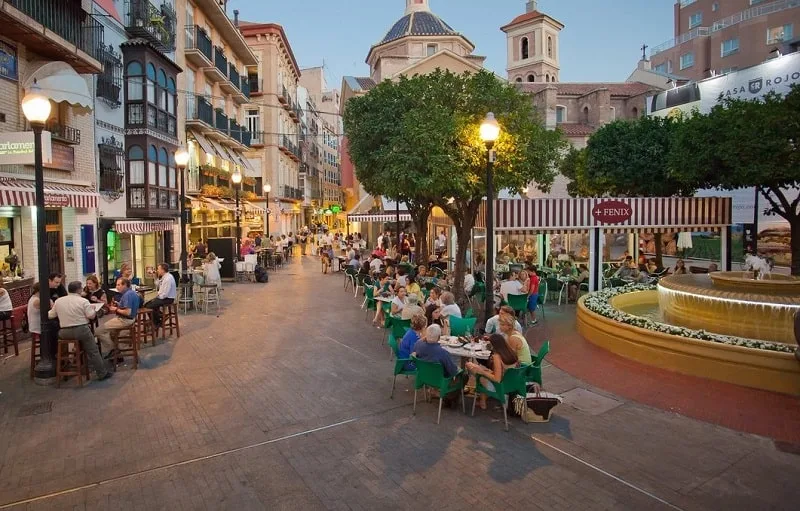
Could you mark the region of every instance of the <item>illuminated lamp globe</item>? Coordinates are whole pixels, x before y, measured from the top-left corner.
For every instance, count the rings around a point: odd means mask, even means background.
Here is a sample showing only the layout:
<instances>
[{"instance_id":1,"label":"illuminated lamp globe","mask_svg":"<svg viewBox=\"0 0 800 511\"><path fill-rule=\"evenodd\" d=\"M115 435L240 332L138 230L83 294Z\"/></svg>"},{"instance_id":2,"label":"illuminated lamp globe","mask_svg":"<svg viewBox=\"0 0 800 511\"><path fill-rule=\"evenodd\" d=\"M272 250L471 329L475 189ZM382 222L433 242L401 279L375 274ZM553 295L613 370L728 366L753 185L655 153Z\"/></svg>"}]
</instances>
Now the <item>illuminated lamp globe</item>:
<instances>
[{"instance_id":1,"label":"illuminated lamp globe","mask_svg":"<svg viewBox=\"0 0 800 511\"><path fill-rule=\"evenodd\" d=\"M236 168L234 172L231 176L231 180L234 184L238 184L237 185L241 183L243 178L241 172L239 168Z\"/></svg>"},{"instance_id":2,"label":"illuminated lamp globe","mask_svg":"<svg viewBox=\"0 0 800 511\"><path fill-rule=\"evenodd\" d=\"M189 161L190 157L189 153L183 148L179 148L176 152L174 156L175 162L178 167L185 168Z\"/></svg>"},{"instance_id":3,"label":"illuminated lamp globe","mask_svg":"<svg viewBox=\"0 0 800 511\"><path fill-rule=\"evenodd\" d=\"M480 127L480 137L483 142L489 144L493 144L499 137L501 129L493 113L489 112L486 116Z\"/></svg>"},{"instance_id":4,"label":"illuminated lamp globe","mask_svg":"<svg viewBox=\"0 0 800 511\"><path fill-rule=\"evenodd\" d=\"M268 183L263 186L263 191L266 195L267 194L271 192L271 185Z\"/></svg>"},{"instance_id":5,"label":"illuminated lamp globe","mask_svg":"<svg viewBox=\"0 0 800 511\"><path fill-rule=\"evenodd\" d=\"M26 118L31 124L43 124L49 119L51 111L51 104L49 99L41 93L41 88L34 82L25 96L22 101L21 107Z\"/></svg>"}]
</instances>

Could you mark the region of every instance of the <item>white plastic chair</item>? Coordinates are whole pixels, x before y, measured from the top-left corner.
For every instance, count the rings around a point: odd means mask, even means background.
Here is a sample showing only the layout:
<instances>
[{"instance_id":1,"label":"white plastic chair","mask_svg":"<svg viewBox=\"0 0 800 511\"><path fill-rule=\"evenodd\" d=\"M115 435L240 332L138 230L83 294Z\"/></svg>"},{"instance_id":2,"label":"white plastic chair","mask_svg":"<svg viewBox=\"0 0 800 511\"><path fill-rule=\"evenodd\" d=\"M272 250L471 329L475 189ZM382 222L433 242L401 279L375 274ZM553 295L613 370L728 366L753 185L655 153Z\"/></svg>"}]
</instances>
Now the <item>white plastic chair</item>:
<instances>
[{"instance_id":1,"label":"white plastic chair","mask_svg":"<svg viewBox=\"0 0 800 511\"><path fill-rule=\"evenodd\" d=\"M256 282L255 271L255 263L249 262L244 262L244 269L245 277L250 281L254 283Z\"/></svg>"},{"instance_id":2,"label":"white plastic chair","mask_svg":"<svg viewBox=\"0 0 800 511\"><path fill-rule=\"evenodd\" d=\"M238 282L246 279L246 263L242 261L237 261L235 264L235 280Z\"/></svg>"}]
</instances>

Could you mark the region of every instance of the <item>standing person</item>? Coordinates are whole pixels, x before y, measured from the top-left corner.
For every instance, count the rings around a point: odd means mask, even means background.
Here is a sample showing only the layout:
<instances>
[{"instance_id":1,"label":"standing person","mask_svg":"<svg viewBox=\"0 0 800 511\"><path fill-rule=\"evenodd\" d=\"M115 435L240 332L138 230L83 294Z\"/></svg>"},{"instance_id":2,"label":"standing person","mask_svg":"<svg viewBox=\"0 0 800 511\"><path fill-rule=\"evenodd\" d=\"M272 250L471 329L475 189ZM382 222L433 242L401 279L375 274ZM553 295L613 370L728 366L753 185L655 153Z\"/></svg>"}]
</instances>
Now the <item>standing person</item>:
<instances>
[{"instance_id":1,"label":"standing person","mask_svg":"<svg viewBox=\"0 0 800 511\"><path fill-rule=\"evenodd\" d=\"M205 258L207 254L207 248L201 237L195 246L195 257L200 258ZM122 276L126 278L130 278L124 275Z\"/></svg>"},{"instance_id":2,"label":"standing person","mask_svg":"<svg viewBox=\"0 0 800 511\"><path fill-rule=\"evenodd\" d=\"M68 295L56 301L48 314L49 319L58 319L60 324L58 335L59 339L74 339L79 341L82 349L87 355L90 367L94 370L99 381L107 379L113 375L108 370L100 354L88 322L96 317L96 312L87 299L80 295L83 286L81 282L75 281L68 284Z\"/></svg>"},{"instance_id":3,"label":"standing person","mask_svg":"<svg viewBox=\"0 0 800 511\"><path fill-rule=\"evenodd\" d=\"M157 297L144 304L145 308L153 309L153 322L156 327L161 326L162 319L161 308L164 305L172 304L176 298L177 294L176 284L174 278L169 272L169 267L167 263L158 263L157 270L158 277L157 281L158 291Z\"/></svg>"},{"instance_id":4,"label":"standing person","mask_svg":"<svg viewBox=\"0 0 800 511\"><path fill-rule=\"evenodd\" d=\"M255 239L255 247L260 248L262 244L262 239L261 234L256 234Z\"/></svg>"},{"instance_id":5,"label":"standing person","mask_svg":"<svg viewBox=\"0 0 800 511\"><path fill-rule=\"evenodd\" d=\"M131 289L130 281L121 277L116 280L116 289L119 298L109 306L109 312L115 315L99 327L96 331L96 337L107 352L106 359L111 359L118 355L119 351L111 338L111 333L116 332L129 327L134 323L139 307L139 297L136 292Z\"/></svg>"},{"instance_id":6,"label":"standing person","mask_svg":"<svg viewBox=\"0 0 800 511\"><path fill-rule=\"evenodd\" d=\"M298 240L301 250L301 255L305 256L306 254L307 233L304 229L299 235Z\"/></svg>"},{"instance_id":7,"label":"standing person","mask_svg":"<svg viewBox=\"0 0 800 511\"><path fill-rule=\"evenodd\" d=\"M447 240L444 228L439 234L437 238L436 242L438 249L437 255L445 255L446 251Z\"/></svg>"}]
</instances>

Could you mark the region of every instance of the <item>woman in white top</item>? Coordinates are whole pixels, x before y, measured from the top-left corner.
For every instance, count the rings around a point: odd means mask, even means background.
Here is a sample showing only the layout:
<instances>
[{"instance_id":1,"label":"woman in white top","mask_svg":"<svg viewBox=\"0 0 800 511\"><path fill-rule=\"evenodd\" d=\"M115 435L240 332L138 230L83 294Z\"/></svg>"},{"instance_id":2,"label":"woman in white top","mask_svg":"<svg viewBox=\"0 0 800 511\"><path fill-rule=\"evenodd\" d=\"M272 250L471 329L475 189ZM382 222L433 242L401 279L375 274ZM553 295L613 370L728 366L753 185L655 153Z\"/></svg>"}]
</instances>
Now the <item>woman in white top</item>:
<instances>
[{"instance_id":1,"label":"woman in white top","mask_svg":"<svg viewBox=\"0 0 800 511\"><path fill-rule=\"evenodd\" d=\"M204 265L205 280L206 284L215 284L219 285L221 283L220 268L220 263L216 256L213 252L210 252L206 258Z\"/></svg>"},{"instance_id":2,"label":"woman in white top","mask_svg":"<svg viewBox=\"0 0 800 511\"><path fill-rule=\"evenodd\" d=\"M38 282L33 285L32 294L27 305L27 315L29 332L33 334L34 333L40 335L41 333L41 318L39 296L39 289L40 285Z\"/></svg>"},{"instance_id":3,"label":"woman in white top","mask_svg":"<svg viewBox=\"0 0 800 511\"><path fill-rule=\"evenodd\" d=\"M0 320L6 320L12 318L13 309L13 305L9 294L7 290L1 287L0 288Z\"/></svg>"},{"instance_id":4,"label":"woman in white top","mask_svg":"<svg viewBox=\"0 0 800 511\"><path fill-rule=\"evenodd\" d=\"M401 286L396 289L396 295L393 299L391 303L391 316L399 316L406 304L406 287Z\"/></svg>"}]
</instances>

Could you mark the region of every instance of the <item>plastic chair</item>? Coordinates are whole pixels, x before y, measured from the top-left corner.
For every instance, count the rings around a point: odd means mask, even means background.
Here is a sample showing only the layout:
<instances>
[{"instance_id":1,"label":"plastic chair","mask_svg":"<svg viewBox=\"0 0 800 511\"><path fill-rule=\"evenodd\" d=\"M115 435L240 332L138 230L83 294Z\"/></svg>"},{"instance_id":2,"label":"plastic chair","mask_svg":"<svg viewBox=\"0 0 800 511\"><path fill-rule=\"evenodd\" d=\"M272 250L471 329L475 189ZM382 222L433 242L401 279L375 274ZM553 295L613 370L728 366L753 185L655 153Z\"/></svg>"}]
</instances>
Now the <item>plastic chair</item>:
<instances>
[{"instance_id":1,"label":"plastic chair","mask_svg":"<svg viewBox=\"0 0 800 511\"><path fill-rule=\"evenodd\" d=\"M406 376L415 375L417 374L416 366L414 369L409 369L405 368L406 362L412 362L412 358L399 358L399 343L393 336L389 340L389 345L393 352L395 357L394 373L392 389L389 399L393 399L393 395L395 388L396 380L396 376L401 374Z\"/></svg>"},{"instance_id":2,"label":"plastic chair","mask_svg":"<svg viewBox=\"0 0 800 511\"><path fill-rule=\"evenodd\" d=\"M417 398L417 390L426 386L433 388L438 390L440 399L436 424L440 423L442 405L444 396L459 389L461 393L462 410L465 414L465 403L463 390L467 379L463 369L458 371L452 378L445 377L443 366L437 362L431 362L420 360L412 356L417 369L415 380L415 389L413 411L415 415Z\"/></svg>"},{"instance_id":3,"label":"plastic chair","mask_svg":"<svg viewBox=\"0 0 800 511\"><path fill-rule=\"evenodd\" d=\"M509 431L507 415L508 401L508 395L514 393L524 396L527 394L526 377L526 368L506 368L502 381L498 383L492 382L495 391L488 390L483 384L483 377L477 377L476 382L475 397L473 401L472 414L474 417L475 407L479 393L485 394L501 402L504 414L505 431Z\"/></svg>"},{"instance_id":4,"label":"plastic chair","mask_svg":"<svg viewBox=\"0 0 800 511\"><path fill-rule=\"evenodd\" d=\"M238 282L246 279L246 267L244 261L236 261L235 264L235 280Z\"/></svg>"},{"instance_id":5,"label":"plastic chair","mask_svg":"<svg viewBox=\"0 0 800 511\"><path fill-rule=\"evenodd\" d=\"M450 325L450 335L455 336L463 336L473 333L477 319L476 317L468 318L460 318L453 316L449 317Z\"/></svg>"},{"instance_id":6,"label":"plastic chair","mask_svg":"<svg viewBox=\"0 0 800 511\"><path fill-rule=\"evenodd\" d=\"M526 366L526 382L536 382L543 386L542 375L542 362L550 350L550 345L549 341L545 341L539 350L531 364Z\"/></svg>"},{"instance_id":7,"label":"plastic chair","mask_svg":"<svg viewBox=\"0 0 800 511\"><path fill-rule=\"evenodd\" d=\"M377 311L377 302L374 298L374 286L365 286L365 300L362 306L366 311L366 316L365 320L368 320L370 311Z\"/></svg>"},{"instance_id":8,"label":"plastic chair","mask_svg":"<svg viewBox=\"0 0 800 511\"><path fill-rule=\"evenodd\" d=\"M244 265L244 270L245 278L251 282L256 283L255 270L255 263L245 262Z\"/></svg>"},{"instance_id":9,"label":"plastic chair","mask_svg":"<svg viewBox=\"0 0 800 511\"><path fill-rule=\"evenodd\" d=\"M528 294L507 294L507 303L516 313L521 315L523 326L527 326L528 308Z\"/></svg>"},{"instance_id":10,"label":"plastic chair","mask_svg":"<svg viewBox=\"0 0 800 511\"><path fill-rule=\"evenodd\" d=\"M561 304L561 299L563 292L566 288L566 284L555 277L548 277L546 280L547 283L548 293L553 294L557 293L559 305Z\"/></svg>"}]
</instances>

